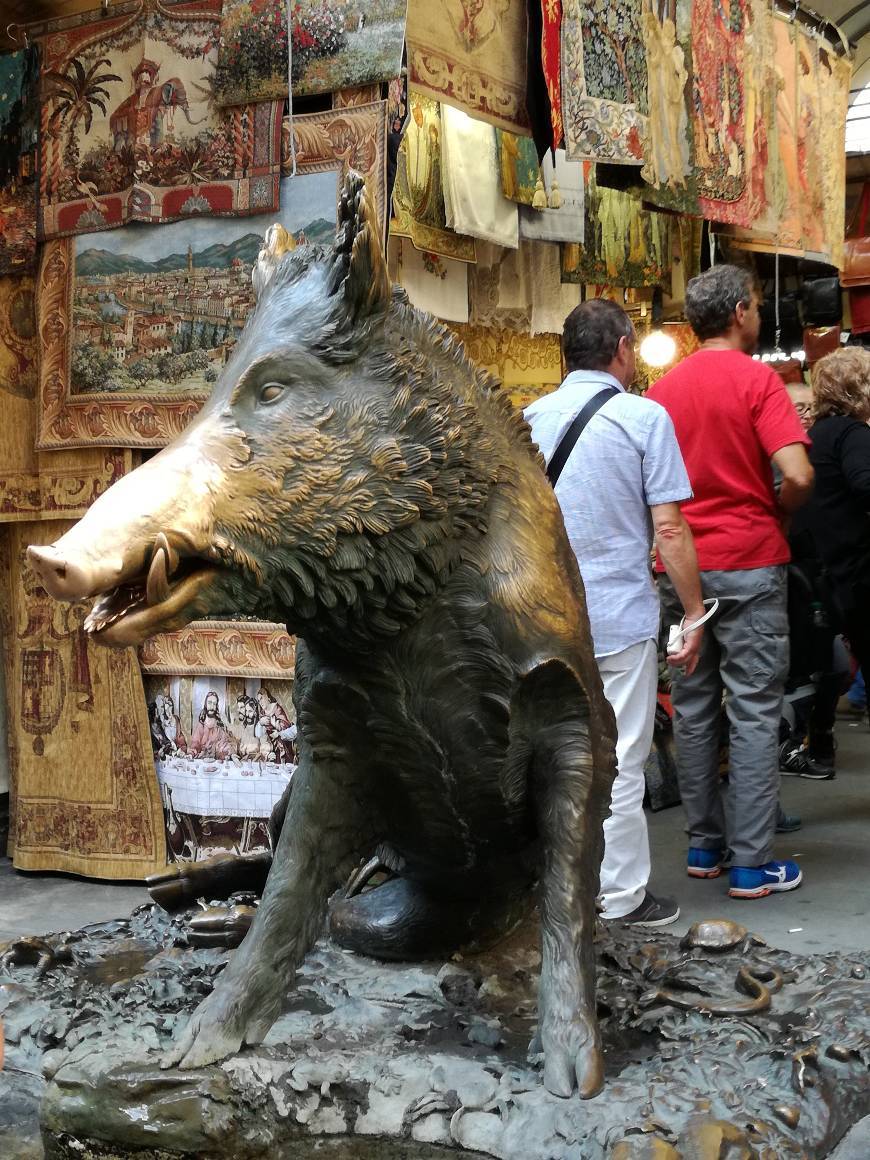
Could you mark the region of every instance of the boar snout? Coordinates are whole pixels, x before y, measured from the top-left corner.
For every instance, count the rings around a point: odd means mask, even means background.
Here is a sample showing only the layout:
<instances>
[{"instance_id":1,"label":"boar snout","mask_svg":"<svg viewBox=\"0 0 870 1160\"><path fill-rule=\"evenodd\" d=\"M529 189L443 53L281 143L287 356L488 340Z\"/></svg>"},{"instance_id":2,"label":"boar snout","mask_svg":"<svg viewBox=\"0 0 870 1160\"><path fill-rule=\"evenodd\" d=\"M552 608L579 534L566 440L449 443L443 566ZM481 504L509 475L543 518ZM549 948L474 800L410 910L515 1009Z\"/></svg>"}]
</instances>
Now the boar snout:
<instances>
[{"instance_id":1,"label":"boar snout","mask_svg":"<svg viewBox=\"0 0 870 1160\"><path fill-rule=\"evenodd\" d=\"M27 549L27 560L42 587L55 599L73 602L93 595L117 583L123 573L123 562L120 558L113 561L104 561L97 576L97 570L85 560L77 561L53 545L45 546L32 546Z\"/></svg>"}]
</instances>

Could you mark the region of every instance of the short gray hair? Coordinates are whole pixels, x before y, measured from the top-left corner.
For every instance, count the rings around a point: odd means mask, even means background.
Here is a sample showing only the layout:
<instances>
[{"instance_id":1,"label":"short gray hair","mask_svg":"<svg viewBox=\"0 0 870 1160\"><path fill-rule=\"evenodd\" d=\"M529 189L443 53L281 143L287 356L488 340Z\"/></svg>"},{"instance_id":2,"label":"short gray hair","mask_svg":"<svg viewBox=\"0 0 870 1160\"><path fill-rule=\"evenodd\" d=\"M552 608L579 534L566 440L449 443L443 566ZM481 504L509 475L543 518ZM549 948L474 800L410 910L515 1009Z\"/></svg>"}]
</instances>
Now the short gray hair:
<instances>
[{"instance_id":1,"label":"short gray hair","mask_svg":"<svg viewBox=\"0 0 870 1160\"><path fill-rule=\"evenodd\" d=\"M746 268L729 264L719 264L691 279L686 287L685 314L697 337L702 341L722 335L729 329L738 304L749 305L757 283L753 272Z\"/></svg>"}]
</instances>

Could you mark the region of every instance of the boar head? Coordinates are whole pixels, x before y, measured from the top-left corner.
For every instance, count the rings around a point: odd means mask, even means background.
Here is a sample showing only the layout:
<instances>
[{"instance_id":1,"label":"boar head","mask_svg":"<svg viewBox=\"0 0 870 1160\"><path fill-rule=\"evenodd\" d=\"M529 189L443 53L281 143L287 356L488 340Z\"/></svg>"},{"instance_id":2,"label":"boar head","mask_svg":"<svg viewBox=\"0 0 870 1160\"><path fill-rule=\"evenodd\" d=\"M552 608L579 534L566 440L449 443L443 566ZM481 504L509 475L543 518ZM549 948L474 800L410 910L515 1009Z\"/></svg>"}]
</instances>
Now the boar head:
<instances>
[{"instance_id":1,"label":"boar head","mask_svg":"<svg viewBox=\"0 0 870 1160\"><path fill-rule=\"evenodd\" d=\"M292 633L323 632L349 644L400 631L444 579L460 555L459 541L481 534L499 460L473 398L490 385L464 358L461 348L443 327L411 308L401 290L392 293L377 229L361 178L351 174L343 188L335 247L304 246L288 252L286 235L271 229L254 275L258 302L205 407L175 442L110 488L75 526L52 546L29 548L29 561L49 594L68 601L97 599L84 625L95 641L124 647L197 618L237 612L284 620Z\"/></svg>"}]
</instances>

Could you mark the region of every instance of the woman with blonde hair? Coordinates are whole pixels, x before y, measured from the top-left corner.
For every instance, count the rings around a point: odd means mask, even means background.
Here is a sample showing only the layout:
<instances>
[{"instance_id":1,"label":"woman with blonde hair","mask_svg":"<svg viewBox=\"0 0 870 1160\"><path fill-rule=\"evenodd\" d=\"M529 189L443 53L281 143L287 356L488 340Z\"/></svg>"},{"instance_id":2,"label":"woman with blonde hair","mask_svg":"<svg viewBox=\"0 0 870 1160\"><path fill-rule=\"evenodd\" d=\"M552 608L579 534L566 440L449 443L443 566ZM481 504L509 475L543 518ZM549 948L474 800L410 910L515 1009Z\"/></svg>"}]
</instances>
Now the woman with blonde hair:
<instances>
[{"instance_id":1,"label":"woman with blonde hair","mask_svg":"<svg viewBox=\"0 0 870 1160\"><path fill-rule=\"evenodd\" d=\"M827 574L831 595L831 612L838 628L847 638L854 656L865 671L870 671L870 425L870 350L853 347L840 349L818 361L813 374L813 425L809 433L812 441L810 459L815 471L815 490L806 508L799 515L799 521L811 534Z\"/></svg>"}]
</instances>

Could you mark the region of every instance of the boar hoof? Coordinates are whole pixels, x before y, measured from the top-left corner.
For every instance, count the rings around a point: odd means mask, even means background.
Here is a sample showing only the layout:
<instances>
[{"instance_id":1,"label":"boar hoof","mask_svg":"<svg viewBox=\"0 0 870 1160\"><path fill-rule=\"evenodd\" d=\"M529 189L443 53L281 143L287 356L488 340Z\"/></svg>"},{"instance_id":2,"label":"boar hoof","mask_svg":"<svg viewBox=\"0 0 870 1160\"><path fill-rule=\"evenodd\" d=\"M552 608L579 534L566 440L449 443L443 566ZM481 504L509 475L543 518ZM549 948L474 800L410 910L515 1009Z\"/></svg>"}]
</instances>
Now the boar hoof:
<instances>
[{"instance_id":1,"label":"boar hoof","mask_svg":"<svg viewBox=\"0 0 870 1160\"><path fill-rule=\"evenodd\" d=\"M162 1068L177 1066L183 1069L195 1069L226 1058L238 1052L244 1044L253 1045L263 1040L280 1012L280 1005L270 997L265 1001L257 994L252 981L242 985L241 994L226 979L219 981L215 991L198 1006L178 1041L161 1061ZM261 1009L249 1014L252 994L259 1001Z\"/></svg>"},{"instance_id":2,"label":"boar hoof","mask_svg":"<svg viewBox=\"0 0 870 1160\"><path fill-rule=\"evenodd\" d=\"M578 1017L560 1023L550 1020L550 1026L542 1031L542 1040L544 1052L544 1085L552 1094L565 1098L571 1097L576 1085L581 1099L592 1098L602 1090L604 1079L603 1056L594 1021Z\"/></svg>"}]
</instances>

